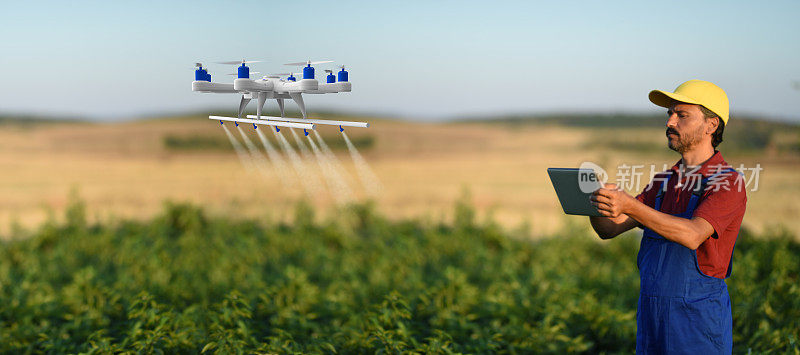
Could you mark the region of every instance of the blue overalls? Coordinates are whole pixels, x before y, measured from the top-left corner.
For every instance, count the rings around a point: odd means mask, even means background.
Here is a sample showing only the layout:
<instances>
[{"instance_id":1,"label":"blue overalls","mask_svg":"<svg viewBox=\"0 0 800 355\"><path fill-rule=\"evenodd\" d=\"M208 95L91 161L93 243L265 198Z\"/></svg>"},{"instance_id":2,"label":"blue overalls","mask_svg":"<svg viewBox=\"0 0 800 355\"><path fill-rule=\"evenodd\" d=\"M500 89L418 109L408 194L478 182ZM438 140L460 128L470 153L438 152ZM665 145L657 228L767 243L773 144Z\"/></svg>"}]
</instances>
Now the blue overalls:
<instances>
[{"instance_id":1,"label":"blue overalls","mask_svg":"<svg viewBox=\"0 0 800 355\"><path fill-rule=\"evenodd\" d=\"M708 276L702 273L698 267L696 251L664 238L649 228L645 228L637 260L638 267L640 271L640 293L637 312L637 354L730 354L732 350L732 320L730 299L724 279ZM706 177L701 180L700 187L693 192L685 211L675 216L691 219L710 177ZM665 188L660 187L655 202L655 209L660 211ZM726 278L731 274L732 259L728 267ZM739 173L729 168L718 173L729 172Z\"/></svg>"}]
</instances>

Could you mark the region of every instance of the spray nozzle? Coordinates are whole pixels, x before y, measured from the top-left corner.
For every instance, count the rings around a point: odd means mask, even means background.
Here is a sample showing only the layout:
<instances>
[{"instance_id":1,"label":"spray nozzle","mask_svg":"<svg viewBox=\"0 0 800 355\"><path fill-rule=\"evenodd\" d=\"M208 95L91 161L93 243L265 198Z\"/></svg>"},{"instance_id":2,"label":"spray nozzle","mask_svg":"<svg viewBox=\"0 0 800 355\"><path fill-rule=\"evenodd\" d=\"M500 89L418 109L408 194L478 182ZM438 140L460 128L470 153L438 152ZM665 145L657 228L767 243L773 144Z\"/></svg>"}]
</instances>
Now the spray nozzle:
<instances>
[{"instance_id":1,"label":"spray nozzle","mask_svg":"<svg viewBox=\"0 0 800 355\"><path fill-rule=\"evenodd\" d=\"M276 132L280 132L280 130L276 125L275 128Z\"/></svg>"},{"instance_id":2,"label":"spray nozzle","mask_svg":"<svg viewBox=\"0 0 800 355\"><path fill-rule=\"evenodd\" d=\"M254 122L253 124L253 128L256 129L258 128L256 124Z\"/></svg>"},{"instance_id":3,"label":"spray nozzle","mask_svg":"<svg viewBox=\"0 0 800 355\"><path fill-rule=\"evenodd\" d=\"M340 132L344 132L344 130L340 124L339 126Z\"/></svg>"},{"instance_id":4,"label":"spray nozzle","mask_svg":"<svg viewBox=\"0 0 800 355\"><path fill-rule=\"evenodd\" d=\"M304 135L307 136L308 136L309 133L308 133L306 129L303 129Z\"/></svg>"},{"instance_id":5,"label":"spray nozzle","mask_svg":"<svg viewBox=\"0 0 800 355\"><path fill-rule=\"evenodd\" d=\"M235 122L236 127L239 127L239 123L237 122Z\"/></svg>"},{"instance_id":6,"label":"spray nozzle","mask_svg":"<svg viewBox=\"0 0 800 355\"><path fill-rule=\"evenodd\" d=\"M222 120L219 121L221 126L222 124L223 126L223 121Z\"/></svg>"}]
</instances>

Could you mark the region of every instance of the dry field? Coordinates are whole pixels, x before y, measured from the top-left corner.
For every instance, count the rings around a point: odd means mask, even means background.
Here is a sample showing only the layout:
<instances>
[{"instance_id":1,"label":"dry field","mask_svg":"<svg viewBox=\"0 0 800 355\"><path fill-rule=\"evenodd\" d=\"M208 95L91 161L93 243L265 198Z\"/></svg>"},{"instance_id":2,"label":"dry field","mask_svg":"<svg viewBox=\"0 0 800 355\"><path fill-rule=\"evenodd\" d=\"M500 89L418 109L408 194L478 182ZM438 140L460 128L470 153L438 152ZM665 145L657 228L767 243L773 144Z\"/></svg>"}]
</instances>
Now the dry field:
<instances>
[{"instance_id":1,"label":"dry field","mask_svg":"<svg viewBox=\"0 0 800 355\"><path fill-rule=\"evenodd\" d=\"M293 205L304 194L299 186L294 189L283 188L275 175L265 177L245 170L233 150L174 150L165 145L166 136L194 136L227 138L217 123L202 118L143 121L109 124L72 123L68 124L0 125L0 235L6 235L13 224L32 229L53 214L60 216L73 190L87 203L89 218L105 221L127 218L145 218L159 212L164 200L189 201L203 206L212 214L282 220L291 218ZM425 124L376 120L369 129L351 129L347 131L353 139L365 134L373 137L374 145L362 153L384 185L376 200L378 209L392 218L415 217L433 222L451 218L454 202L467 190L482 219L489 215L510 229L528 222L534 235L549 233L570 222L588 226L587 218L563 216L546 173L546 167L575 167L585 160L598 163L614 175L618 164L673 164L679 157L666 148L651 150L617 150L597 142L619 137L655 145L663 144L663 129L646 128L600 129L537 125L516 126L480 123ZM745 224L756 230L781 225L800 236L800 182L794 176L800 166L800 159L795 155L775 154L747 155L725 154L731 164L762 165L758 191L750 192ZM340 150L336 153L347 169L350 186L362 197L363 192L347 150ZM335 211L332 196L327 191L307 198L324 215ZM327 142L341 139L335 127L321 127ZM250 138L257 143L258 137L249 129Z\"/></svg>"}]
</instances>

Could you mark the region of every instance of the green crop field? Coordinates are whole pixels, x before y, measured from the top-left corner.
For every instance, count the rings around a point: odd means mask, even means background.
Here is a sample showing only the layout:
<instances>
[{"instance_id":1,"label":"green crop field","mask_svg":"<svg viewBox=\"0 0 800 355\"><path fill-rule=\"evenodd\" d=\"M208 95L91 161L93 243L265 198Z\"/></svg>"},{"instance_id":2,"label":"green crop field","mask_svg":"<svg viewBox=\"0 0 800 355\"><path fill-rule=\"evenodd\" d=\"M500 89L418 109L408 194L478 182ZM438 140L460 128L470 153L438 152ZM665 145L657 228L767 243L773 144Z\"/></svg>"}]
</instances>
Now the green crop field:
<instances>
[{"instance_id":1,"label":"green crop field","mask_svg":"<svg viewBox=\"0 0 800 355\"><path fill-rule=\"evenodd\" d=\"M385 219L367 203L343 208L337 217L321 221L307 205L298 203L292 223L233 219L211 216L192 204L168 204L154 219L87 223L83 204L74 200L59 223L54 219L31 232L16 227L0 246L0 351L4 353L114 353L121 352L166 353L343 353L408 352L429 353L632 352L635 345L635 313L638 290L636 263L638 236L632 232L611 241L601 241L576 224L554 235L532 240L524 228L505 230L489 219L478 221L469 202L456 203L453 222ZM742 231L736 248L733 275L728 282L733 303L735 352L800 353L800 245L792 235L775 231L758 236Z\"/></svg>"}]
</instances>

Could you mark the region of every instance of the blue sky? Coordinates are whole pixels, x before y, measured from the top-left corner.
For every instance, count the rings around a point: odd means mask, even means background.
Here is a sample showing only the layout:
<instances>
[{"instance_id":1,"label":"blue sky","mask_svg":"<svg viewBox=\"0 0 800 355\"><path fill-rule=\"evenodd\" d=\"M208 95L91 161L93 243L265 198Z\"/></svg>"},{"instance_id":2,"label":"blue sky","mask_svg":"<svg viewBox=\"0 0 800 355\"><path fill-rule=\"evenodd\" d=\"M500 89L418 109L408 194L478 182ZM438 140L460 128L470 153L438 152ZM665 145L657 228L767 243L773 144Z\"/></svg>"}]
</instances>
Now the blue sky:
<instances>
[{"instance_id":1,"label":"blue sky","mask_svg":"<svg viewBox=\"0 0 800 355\"><path fill-rule=\"evenodd\" d=\"M612 2L452 1L388 2L360 1L315 2L309 1L262 1L120 2L113 1L27 2L4 3L0 18L0 112L71 115L110 120L190 110L237 107L238 96L193 93L190 89L195 61L207 63L214 80L230 81L234 67L210 64L215 61L246 59L266 61L251 66L262 73L287 71L286 62L329 59L348 66L354 91L349 94L308 96L308 109L332 109L390 114L420 120L484 115L555 112L663 112L647 101L647 93L654 88L671 90L687 79L705 79L716 83L729 93L733 115L753 114L800 121L800 91L792 88L792 81L800 81L800 1L750 2L738 1Z\"/></svg>"}]
</instances>

